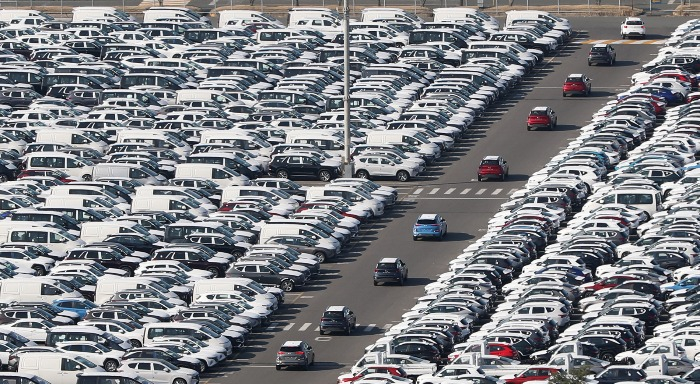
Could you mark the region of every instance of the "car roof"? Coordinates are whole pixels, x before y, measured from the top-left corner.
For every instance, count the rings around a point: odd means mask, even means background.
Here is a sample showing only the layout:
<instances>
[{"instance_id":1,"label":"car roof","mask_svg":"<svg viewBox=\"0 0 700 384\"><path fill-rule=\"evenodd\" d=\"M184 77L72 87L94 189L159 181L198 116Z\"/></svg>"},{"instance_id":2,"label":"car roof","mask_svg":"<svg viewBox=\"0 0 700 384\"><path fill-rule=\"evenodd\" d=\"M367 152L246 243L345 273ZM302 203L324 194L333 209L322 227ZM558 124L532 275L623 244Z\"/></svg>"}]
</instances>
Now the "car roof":
<instances>
[{"instance_id":1,"label":"car roof","mask_svg":"<svg viewBox=\"0 0 700 384\"><path fill-rule=\"evenodd\" d=\"M303 341L285 341L282 346L283 347L297 347L301 345L302 345Z\"/></svg>"},{"instance_id":2,"label":"car roof","mask_svg":"<svg viewBox=\"0 0 700 384\"><path fill-rule=\"evenodd\" d=\"M417 219L420 220L434 220L436 219L438 215L436 214L421 214L421 216Z\"/></svg>"},{"instance_id":3,"label":"car roof","mask_svg":"<svg viewBox=\"0 0 700 384\"><path fill-rule=\"evenodd\" d=\"M608 46L608 44L598 43L600 44L596 44L592 47L595 48L604 48Z\"/></svg>"},{"instance_id":4,"label":"car roof","mask_svg":"<svg viewBox=\"0 0 700 384\"><path fill-rule=\"evenodd\" d=\"M494 155L489 155L487 156L483 156L485 157L481 160L499 160L500 158L500 156Z\"/></svg>"},{"instance_id":5,"label":"car roof","mask_svg":"<svg viewBox=\"0 0 700 384\"><path fill-rule=\"evenodd\" d=\"M339 311L345 311L343 310L347 307L343 306L330 306L326 308L326 311L334 312Z\"/></svg>"},{"instance_id":6,"label":"car roof","mask_svg":"<svg viewBox=\"0 0 700 384\"><path fill-rule=\"evenodd\" d=\"M398 258L383 258L378 262L381 263L394 263L398 261Z\"/></svg>"}]
</instances>

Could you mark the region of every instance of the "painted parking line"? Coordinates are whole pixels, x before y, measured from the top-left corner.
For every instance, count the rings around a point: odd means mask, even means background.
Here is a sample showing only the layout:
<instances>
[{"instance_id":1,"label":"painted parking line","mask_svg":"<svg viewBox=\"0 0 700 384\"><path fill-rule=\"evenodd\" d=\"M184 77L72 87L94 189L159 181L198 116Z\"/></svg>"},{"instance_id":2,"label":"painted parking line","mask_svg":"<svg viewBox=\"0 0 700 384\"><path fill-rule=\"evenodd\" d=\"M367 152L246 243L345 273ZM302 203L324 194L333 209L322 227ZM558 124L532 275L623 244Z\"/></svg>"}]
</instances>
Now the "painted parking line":
<instances>
[{"instance_id":1,"label":"painted parking line","mask_svg":"<svg viewBox=\"0 0 700 384\"><path fill-rule=\"evenodd\" d=\"M504 189L499 188L497 189L496 189L490 194L492 195L496 195L500 194L503 190Z\"/></svg>"}]
</instances>

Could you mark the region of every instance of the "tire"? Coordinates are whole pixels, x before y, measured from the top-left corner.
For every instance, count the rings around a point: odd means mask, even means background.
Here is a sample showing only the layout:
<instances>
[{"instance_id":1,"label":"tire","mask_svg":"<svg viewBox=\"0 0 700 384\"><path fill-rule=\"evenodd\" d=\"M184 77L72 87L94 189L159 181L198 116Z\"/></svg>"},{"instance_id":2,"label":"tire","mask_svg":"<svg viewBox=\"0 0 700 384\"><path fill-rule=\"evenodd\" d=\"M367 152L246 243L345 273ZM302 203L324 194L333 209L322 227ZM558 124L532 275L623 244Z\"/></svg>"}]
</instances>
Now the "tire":
<instances>
[{"instance_id":1,"label":"tire","mask_svg":"<svg viewBox=\"0 0 700 384\"><path fill-rule=\"evenodd\" d=\"M312 359L310 364L312 367L315 363L315 353L312 357Z\"/></svg>"},{"instance_id":2,"label":"tire","mask_svg":"<svg viewBox=\"0 0 700 384\"><path fill-rule=\"evenodd\" d=\"M46 271L44 267L39 265L34 265L36 266L32 266L32 269L37 272L36 273L37 276L42 276L46 275Z\"/></svg>"},{"instance_id":3,"label":"tire","mask_svg":"<svg viewBox=\"0 0 700 384\"><path fill-rule=\"evenodd\" d=\"M405 182L409 180L410 176L408 172L403 170L401 170L397 172L396 176L398 181L403 182Z\"/></svg>"},{"instance_id":4,"label":"tire","mask_svg":"<svg viewBox=\"0 0 700 384\"><path fill-rule=\"evenodd\" d=\"M613 66L614 64L614 59L611 59L609 62L609 66Z\"/></svg>"},{"instance_id":5,"label":"tire","mask_svg":"<svg viewBox=\"0 0 700 384\"><path fill-rule=\"evenodd\" d=\"M314 257L315 255L319 260L320 263L322 263L326 261L326 256L324 252L318 251L314 253Z\"/></svg>"},{"instance_id":6,"label":"tire","mask_svg":"<svg viewBox=\"0 0 700 384\"><path fill-rule=\"evenodd\" d=\"M588 66L591 66L592 64L589 60L588 62Z\"/></svg>"},{"instance_id":7,"label":"tire","mask_svg":"<svg viewBox=\"0 0 700 384\"><path fill-rule=\"evenodd\" d=\"M406 285L405 284L405 279L404 281L403 276L399 281L399 285L402 286Z\"/></svg>"},{"instance_id":8,"label":"tire","mask_svg":"<svg viewBox=\"0 0 700 384\"><path fill-rule=\"evenodd\" d=\"M477 179L478 181L482 181L482 176L481 175L477 175Z\"/></svg>"},{"instance_id":9,"label":"tire","mask_svg":"<svg viewBox=\"0 0 700 384\"><path fill-rule=\"evenodd\" d=\"M307 361L303 367L302 366L303 370L309 370L309 365L310 365L308 361Z\"/></svg>"},{"instance_id":10,"label":"tire","mask_svg":"<svg viewBox=\"0 0 700 384\"><path fill-rule=\"evenodd\" d=\"M141 341L134 339L128 341L132 344L132 345L134 348L138 348L142 347L142 345Z\"/></svg>"},{"instance_id":11,"label":"tire","mask_svg":"<svg viewBox=\"0 0 700 384\"><path fill-rule=\"evenodd\" d=\"M527 126L527 130L530 131L533 129L529 126Z\"/></svg>"},{"instance_id":12,"label":"tire","mask_svg":"<svg viewBox=\"0 0 700 384\"><path fill-rule=\"evenodd\" d=\"M323 330L319 330L319 334L322 335L324 335L324 331Z\"/></svg>"},{"instance_id":13,"label":"tire","mask_svg":"<svg viewBox=\"0 0 700 384\"><path fill-rule=\"evenodd\" d=\"M567 94L566 96L566 93L563 92L562 95L563 98L566 98Z\"/></svg>"},{"instance_id":14,"label":"tire","mask_svg":"<svg viewBox=\"0 0 700 384\"><path fill-rule=\"evenodd\" d=\"M108 372L115 372L118 368L120 363L116 360L110 359L107 360L105 360L103 364L103 368Z\"/></svg>"},{"instance_id":15,"label":"tire","mask_svg":"<svg viewBox=\"0 0 700 384\"><path fill-rule=\"evenodd\" d=\"M83 175L82 178L83 181L92 181L92 176L90 175Z\"/></svg>"},{"instance_id":16,"label":"tire","mask_svg":"<svg viewBox=\"0 0 700 384\"><path fill-rule=\"evenodd\" d=\"M374 286L378 286L378 282L375 280L374 279L373 284Z\"/></svg>"},{"instance_id":17,"label":"tire","mask_svg":"<svg viewBox=\"0 0 700 384\"><path fill-rule=\"evenodd\" d=\"M244 256L244 252L238 251L234 251L233 253L232 251L232 256L237 260Z\"/></svg>"},{"instance_id":18,"label":"tire","mask_svg":"<svg viewBox=\"0 0 700 384\"><path fill-rule=\"evenodd\" d=\"M8 179L7 175L3 174L0 174L0 183L4 183L4 182L8 181Z\"/></svg>"},{"instance_id":19,"label":"tire","mask_svg":"<svg viewBox=\"0 0 700 384\"><path fill-rule=\"evenodd\" d=\"M351 334L351 329L349 326L345 331L345 335L348 336L352 335Z\"/></svg>"},{"instance_id":20,"label":"tire","mask_svg":"<svg viewBox=\"0 0 700 384\"><path fill-rule=\"evenodd\" d=\"M276 364L275 368L277 371L281 370L281 366L277 365Z\"/></svg>"},{"instance_id":21,"label":"tire","mask_svg":"<svg viewBox=\"0 0 700 384\"><path fill-rule=\"evenodd\" d=\"M329 171L325 170L320 170L318 176L320 181L327 182L329 182L331 179L331 174Z\"/></svg>"},{"instance_id":22,"label":"tire","mask_svg":"<svg viewBox=\"0 0 700 384\"><path fill-rule=\"evenodd\" d=\"M369 179L369 173L365 170L359 170L356 172L356 176L359 178L365 179Z\"/></svg>"},{"instance_id":23,"label":"tire","mask_svg":"<svg viewBox=\"0 0 700 384\"><path fill-rule=\"evenodd\" d=\"M611 362L614 360L614 356L613 354L609 352L606 352L601 355L601 359L606 361Z\"/></svg>"},{"instance_id":24,"label":"tire","mask_svg":"<svg viewBox=\"0 0 700 384\"><path fill-rule=\"evenodd\" d=\"M120 269L126 272L129 277L133 276L133 271L128 267L121 267L118 269Z\"/></svg>"},{"instance_id":25,"label":"tire","mask_svg":"<svg viewBox=\"0 0 700 384\"><path fill-rule=\"evenodd\" d=\"M199 364L198 371L199 373L203 373L206 369L207 367L205 363L204 362L200 362Z\"/></svg>"},{"instance_id":26,"label":"tire","mask_svg":"<svg viewBox=\"0 0 700 384\"><path fill-rule=\"evenodd\" d=\"M281 289L285 292L290 292L294 290L294 282L290 280L285 279L280 282L279 287Z\"/></svg>"},{"instance_id":27,"label":"tire","mask_svg":"<svg viewBox=\"0 0 700 384\"><path fill-rule=\"evenodd\" d=\"M187 384L187 381L181 378L178 378L173 381L173 384Z\"/></svg>"},{"instance_id":28,"label":"tire","mask_svg":"<svg viewBox=\"0 0 700 384\"><path fill-rule=\"evenodd\" d=\"M506 177L506 176L505 172L504 174L502 174L500 179L501 181L505 181Z\"/></svg>"},{"instance_id":29,"label":"tire","mask_svg":"<svg viewBox=\"0 0 700 384\"><path fill-rule=\"evenodd\" d=\"M289 178L289 174L287 170L281 169L276 171L276 177L281 178L287 179Z\"/></svg>"},{"instance_id":30,"label":"tire","mask_svg":"<svg viewBox=\"0 0 700 384\"><path fill-rule=\"evenodd\" d=\"M220 271L215 267L211 267L207 268L207 271L211 272L214 278L221 277Z\"/></svg>"},{"instance_id":31,"label":"tire","mask_svg":"<svg viewBox=\"0 0 700 384\"><path fill-rule=\"evenodd\" d=\"M413 236L413 241L417 241L418 239L418 237L417 236Z\"/></svg>"}]
</instances>

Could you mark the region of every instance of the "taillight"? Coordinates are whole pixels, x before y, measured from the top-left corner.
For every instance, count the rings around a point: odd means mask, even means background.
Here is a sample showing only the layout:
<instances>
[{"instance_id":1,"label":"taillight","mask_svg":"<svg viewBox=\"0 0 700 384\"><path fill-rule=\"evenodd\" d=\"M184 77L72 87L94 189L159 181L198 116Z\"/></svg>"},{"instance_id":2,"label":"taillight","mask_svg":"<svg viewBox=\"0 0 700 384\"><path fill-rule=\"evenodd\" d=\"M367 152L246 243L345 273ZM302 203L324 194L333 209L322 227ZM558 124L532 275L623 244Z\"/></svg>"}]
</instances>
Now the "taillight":
<instances>
[{"instance_id":1,"label":"taillight","mask_svg":"<svg viewBox=\"0 0 700 384\"><path fill-rule=\"evenodd\" d=\"M304 355L304 352L302 351L298 351L294 354L299 355Z\"/></svg>"},{"instance_id":2,"label":"taillight","mask_svg":"<svg viewBox=\"0 0 700 384\"><path fill-rule=\"evenodd\" d=\"M374 272L379 272L379 269L376 269L375 267Z\"/></svg>"},{"instance_id":3,"label":"taillight","mask_svg":"<svg viewBox=\"0 0 700 384\"><path fill-rule=\"evenodd\" d=\"M280 351L276 354L280 355L284 355L284 352Z\"/></svg>"}]
</instances>

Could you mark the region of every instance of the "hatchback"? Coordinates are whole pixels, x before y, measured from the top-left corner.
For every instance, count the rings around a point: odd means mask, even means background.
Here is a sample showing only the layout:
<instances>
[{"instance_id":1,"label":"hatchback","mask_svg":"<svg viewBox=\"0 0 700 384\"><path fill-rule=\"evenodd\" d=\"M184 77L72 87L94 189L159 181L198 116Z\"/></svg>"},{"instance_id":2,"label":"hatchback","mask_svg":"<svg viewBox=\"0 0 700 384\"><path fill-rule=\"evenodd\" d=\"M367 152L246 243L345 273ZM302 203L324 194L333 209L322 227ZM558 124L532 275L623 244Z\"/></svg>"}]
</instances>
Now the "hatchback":
<instances>
[{"instance_id":1,"label":"hatchback","mask_svg":"<svg viewBox=\"0 0 700 384\"><path fill-rule=\"evenodd\" d=\"M607 64L613 66L616 62L616 53L614 49L611 45L607 44L595 44L591 49L588 55L588 65L590 66L593 64Z\"/></svg>"},{"instance_id":2,"label":"hatchback","mask_svg":"<svg viewBox=\"0 0 700 384\"><path fill-rule=\"evenodd\" d=\"M628 17L622 22L620 32L622 39L628 38L634 36L642 38L646 38L646 32L645 25L644 21L640 18L636 17Z\"/></svg>"},{"instance_id":3,"label":"hatchback","mask_svg":"<svg viewBox=\"0 0 700 384\"><path fill-rule=\"evenodd\" d=\"M442 240L447 233L447 224L445 219L438 214L422 214L417 220L413 228L413 240L415 241L422 237L435 238Z\"/></svg>"},{"instance_id":4,"label":"hatchback","mask_svg":"<svg viewBox=\"0 0 700 384\"><path fill-rule=\"evenodd\" d=\"M481 181L486 178L496 178L502 181L506 179L509 171L508 164L501 156L485 156L481 161L478 170L477 179Z\"/></svg>"},{"instance_id":5,"label":"hatchback","mask_svg":"<svg viewBox=\"0 0 700 384\"><path fill-rule=\"evenodd\" d=\"M592 87L591 79L584 74L570 74L566 79L562 89L562 93L563 97L574 95L578 95L587 96L591 93L591 85Z\"/></svg>"},{"instance_id":6,"label":"hatchback","mask_svg":"<svg viewBox=\"0 0 700 384\"><path fill-rule=\"evenodd\" d=\"M527 130L529 131L534 128L538 128L543 127L552 130L556 127L557 123L557 117L554 111L550 107L544 106L540 106L532 109L528 116L527 121Z\"/></svg>"},{"instance_id":7,"label":"hatchback","mask_svg":"<svg viewBox=\"0 0 700 384\"><path fill-rule=\"evenodd\" d=\"M315 363L315 354L313 349L310 345L303 341L286 341L280 348L277 354L275 366L276 370L279 370L283 367L301 367L306 370Z\"/></svg>"},{"instance_id":8,"label":"hatchback","mask_svg":"<svg viewBox=\"0 0 700 384\"><path fill-rule=\"evenodd\" d=\"M344 333L349 336L351 332L356 326L356 316L350 309L344 306L329 306L324 312L320 321L319 332L322 335L327 332L339 331Z\"/></svg>"},{"instance_id":9,"label":"hatchback","mask_svg":"<svg viewBox=\"0 0 700 384\"><path fill-rule=\"evenodd\" d=\"M408 268L402 260L397 258L382 258L375 267L373 278L374 284L376 287L379 283L392 282L397 282L401 285L404 285L408 275Z\"/></svg>"}]
</instances>

